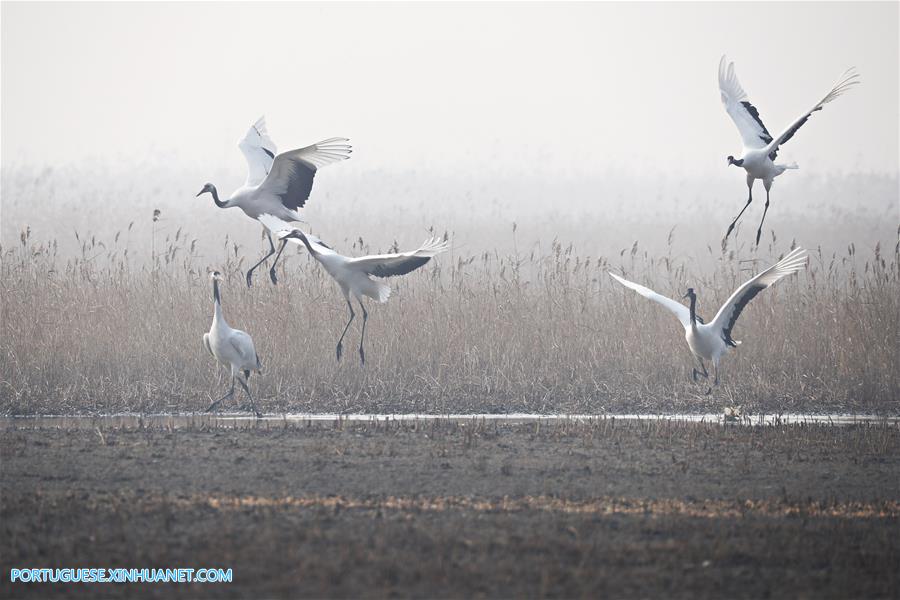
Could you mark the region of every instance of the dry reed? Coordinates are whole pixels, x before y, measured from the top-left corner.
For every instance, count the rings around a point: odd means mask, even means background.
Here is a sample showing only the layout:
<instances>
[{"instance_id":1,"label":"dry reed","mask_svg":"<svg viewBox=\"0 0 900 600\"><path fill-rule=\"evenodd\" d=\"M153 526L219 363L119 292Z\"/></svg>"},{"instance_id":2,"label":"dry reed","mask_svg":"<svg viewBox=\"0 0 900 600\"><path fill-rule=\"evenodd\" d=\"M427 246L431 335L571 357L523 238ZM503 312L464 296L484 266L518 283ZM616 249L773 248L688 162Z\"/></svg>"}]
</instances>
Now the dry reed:
<instances>
[{"instance_id":1,"label":"dry reed","mask_svg":"<svg viewBox=\"0 0 900 600\"><path fill-rule=\"evenodd\" d=\"M763 293L744 312L734 334L746 342L722 362L722 384L709 396L689 378L692 360L678 323L662 308L617 285L606 273L611 269L677 298L691 285L698 290L700 313L709 319L734 287L789 248L777 239L757 255L709 250L713 271L698 281L687 258L673 257L671 238L667 256L649 257L637 244L613 258L580 256L574 247L554 242L549 252L446 254L412 276L390 280L395 293L387 305L370 306L366 368L360 366L354 351L359 328L348 333L343 362L335 363L334 345L348 315L335 283L302 252L282 266L281 283L273 288L262 269L252 290L243 285L242 270L257 253L226 240L217 266L228 278L222 294L227 321L253 335L264 365L264 375L250 382L263 411L442 412L508 412L719 411L723 405L743 405L745 412L846 411L900 413L900 370L898 366L900 260L876 248L863 259L851 245L844 256L826 256L812 248L808 270ZM201 410L224 389L225 379L200 342L210 323L212 302L206 263L181 229L163 238L153 229L153 261L139 263L130 258L126 231L109 240L78 238L81 256L64 260L56 252L57 242L34 243L26 229L17 247L2 250L2 323L0 327L0 414L136 411L157 412ZM361 238L348 253L372 251Z\"/></svg>"}]
</instances>

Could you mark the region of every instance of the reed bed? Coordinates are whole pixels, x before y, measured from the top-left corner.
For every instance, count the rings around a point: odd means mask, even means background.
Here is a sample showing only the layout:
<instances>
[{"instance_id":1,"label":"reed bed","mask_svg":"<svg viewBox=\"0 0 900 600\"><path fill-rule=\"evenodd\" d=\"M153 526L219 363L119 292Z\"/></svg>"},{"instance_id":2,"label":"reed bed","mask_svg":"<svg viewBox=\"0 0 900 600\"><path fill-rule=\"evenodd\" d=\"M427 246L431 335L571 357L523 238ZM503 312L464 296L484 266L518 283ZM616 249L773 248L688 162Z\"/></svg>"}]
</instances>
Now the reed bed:
<instances>
[{"instance_id":1,"label":"reed bed","mask_svg":"<svg viewBox=\"0 0 900 600\"><path fill-rule=\"evenodd\" d=\"M198 411L224 392L228 379L202 346L201 337L209 328L213 302L207 271L212 265L226 275L222 301L228 322L252 334L265 368L250 383L262 411L604 413L608 412L719 411L725 406L742 406L745 412L833 412L900 413L900 369L898 364L900 264L896 247L885 253L878 244L861 257L853 244L840 256L811 249L807 271L778 283L755 299L741 317L734 335L746 342L722 361L722 384L706 396L707 384L691 382L692 359L677 321L662 308L617 285L606 273L611 270L677 298L691 285L699 292L699 313L709 319L735 287L789 249L792 243L775 239L759 250L708 249L710 268L700 278L689 260L676 253L670 238L666 255L651 256L637 243L616 257L582 256L574 246L554 241L548 251L461 253L454 249L408 277L390 280L395 293L387 305L370 304L365 368L358 361L359 318L346 337L344 360L336 362L334 348L348 315L338 287L298 246L280 268L280 284L273 287L263 269L248 290L242 272L261 250L225 240L218 260L198 256L193 239L182 230L158 235L154 214L151 261L134 261L126 230L107 240L77 236L81 255L67 258L57 252L58 242L35 242L26 228L16 246L2 248L2 322L0 326L0 414L36 414ZM360 237L346 253L376 252Z\"/></svg>"}]
</instances>

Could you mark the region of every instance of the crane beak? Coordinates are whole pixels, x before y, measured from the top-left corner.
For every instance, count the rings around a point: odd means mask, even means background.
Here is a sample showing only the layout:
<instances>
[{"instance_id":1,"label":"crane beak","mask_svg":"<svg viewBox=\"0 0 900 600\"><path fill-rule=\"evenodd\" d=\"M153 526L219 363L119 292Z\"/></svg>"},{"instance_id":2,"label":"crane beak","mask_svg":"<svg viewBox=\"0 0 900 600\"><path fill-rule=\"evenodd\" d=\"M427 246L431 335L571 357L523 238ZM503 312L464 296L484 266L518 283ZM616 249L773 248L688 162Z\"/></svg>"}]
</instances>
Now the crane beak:
<instances>
[{"instance_id":1,"label":"crane beak","mask_svg":"<svg viewBox=\"0 0 900 600\"><path fill-rule=\"evenodd\" d=\"M199 197L201 195L206 191L204 190L202 190L196 194L196 197Z\"/></svg>"}]
</instances>

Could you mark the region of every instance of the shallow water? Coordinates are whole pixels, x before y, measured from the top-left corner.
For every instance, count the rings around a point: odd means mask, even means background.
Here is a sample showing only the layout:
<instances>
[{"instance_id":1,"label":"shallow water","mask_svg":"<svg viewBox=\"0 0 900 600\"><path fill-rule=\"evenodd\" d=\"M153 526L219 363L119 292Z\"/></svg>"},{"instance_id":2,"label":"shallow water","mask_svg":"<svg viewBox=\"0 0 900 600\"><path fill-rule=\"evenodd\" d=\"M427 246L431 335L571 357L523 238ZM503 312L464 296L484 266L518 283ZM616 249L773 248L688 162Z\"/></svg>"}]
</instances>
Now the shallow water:
<instances>
[{"instance_id":1,"label":"shallow water","mask_svg":"<svg viewBox=\"0 0 900 600\"><path fill-rule=\"evenodd\" d=\"M789 424L809 424L838 426L858 424L871 424L900 426L900 417L853 414L773 414L747 415L726 419L724 414L602 414L593 415L535 414L518 413L502 414L357 414L297 413L266 415L258 419L247 413L224 413L214 414L198 413L152 414L123 413L106 415L64 415L8 416L0 417L0 429L32 428L73 429L161 427L165 428L218 427L247 427L261 425L284 424L299 425L316 422L351 423L386 422L490 422L523 423L576 421L584 422L613 420L626 421L662 421L729 424L753 426L769 426Z\"/></svg>"}]
</instances>

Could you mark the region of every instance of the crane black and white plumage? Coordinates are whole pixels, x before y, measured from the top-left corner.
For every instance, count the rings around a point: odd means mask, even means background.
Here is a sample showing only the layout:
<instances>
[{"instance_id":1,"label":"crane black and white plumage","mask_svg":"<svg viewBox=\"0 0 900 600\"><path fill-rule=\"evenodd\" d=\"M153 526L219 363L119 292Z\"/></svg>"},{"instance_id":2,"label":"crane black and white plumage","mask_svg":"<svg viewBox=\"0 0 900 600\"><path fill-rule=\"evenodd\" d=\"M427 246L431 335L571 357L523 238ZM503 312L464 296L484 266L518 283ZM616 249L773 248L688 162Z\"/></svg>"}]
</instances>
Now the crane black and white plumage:
<instances>
[{"instance_id":1,"label":"crane black and white plumage","mask_svg":"<svg viewBox=\"0 0 900 600\"><path fill-rule=\"evenodd\" d=\"M447 250L449 246L447 241L436 238L426 240L419 249L407 252L365 256L353 258L340 255L317 238L298 229L294 229L277 234L282 239L282 250L287 240L303 243L309 252L338 283L344 296L350 313L350 317L338 341L336 348L337 361L341 359L343 339L355 317L351 296L356 299L363 313L363 321L359 347L360 362L365 365L364 339L368 314L362 300L364 295L382 303L388 300L391 290L389 284L372 278L383 278L407 274L423 266L436 255Z\"/></svg>"},{"instance_id":2,"label":"crane black and white plumage","mask_svg":"<svg viewBox=\"0 0 900 600\"><path fill-rule=\"evenodd\" d=\"M777 136L773 137L766 128L756 108L751 102L739 82L732 62L728 62L724 55L719 63L718 78L721 99L726 111L737 127L742 139L743 147L741 157L727 156L728 164L745 168L748 191L748 198L746 204L729 226L725 238L731 233L740 217L752 201L752 189L754 181L758 179L762 180L766 191L766 202L764 212L757 232L756 243L759 244L763 224L769 205L769 194L774 178L782 174L785 170L798 168L796 163L780 164L775 163L780 146L789 141L814 112L821 110L826 104L834 100L859 82L859 76L853 68L845 71L831 90L809 110L795 120Z\"/></svg>"},{"instance_id":3,"label":"crane black and white plumage","mask_svg":"<svg viewBox=\"0 0 900 600\"><path fill-rule=\"evenodd\" d=\"M310 195L315 175L318 168L349 158L352 150L346 138L330 138L304 148L292 150L279 154L266 129L264 117L260 117L238 144L248 163L248 175L245 184L233 192L227 200L220 201L216 187L208 182L196 196L209 192L217 206L221 208L239 207L250 218L259 220L263 214L269 217L268 223L277 223L280 231L291 223L300 221L299 209L303 207ZM252 272L276 252L269 227L266 232L270 247L269 252L248 270L246 276L247 285L251 286ZM272 282L277 283L275 270L280 253L275 259L269 271Z\"/></svg>"},{"instance_id":4,"label":"crane black and white plumage","mask_svg":"<svg viewBox=\"0 0 900 600\"><path fill-rule=\"evenodd\" d=\"M685 297L690 299L690 308L674 300L659 294L641 285L626 280L610 272L611 276L623 285L664 306L678 318L685 330L685 337L693 354L698 358L702 371L692 370L695 381L698 374L709 377L703 359L712 361L715 369L715 383L718 384L718 367L721 358L729 347L736 347L741 343L733 339L732 332L738 318L745 307L757 294L784 277L798 272L804 268L807 260L805 251L798 247L790 252L774 265L758 274L738 288L723 305L710 323L706 323L696 314L696 295L693 288L689 288Z\"/></svg>"},{"instance_id":5,"label":"crane black and white plumage","mask_svg":"<svg viewBox=\"0 0 900 600\"><path fill-rule=\"evenodd\" d=\"M243 331L231 328L225 320L222 311L219 284L221 276L217 270L211 274L214 300L214 312L212 324L209 332L203 335L203 342L205 347L213 357L229 370L231 377L231 384L230 391L207 407L207 412L214 410L223 400L233 397L235 389L235 380L239 383L249 398L250 404L257 417L262 417L261 413L256 409L252 396L247 384L251 371L260 372L262 366L251 337Z\"/></svg>"}]
</instances>

